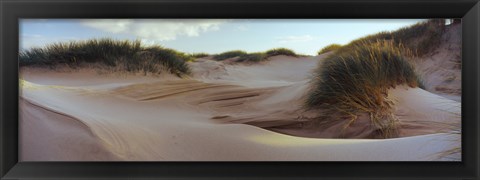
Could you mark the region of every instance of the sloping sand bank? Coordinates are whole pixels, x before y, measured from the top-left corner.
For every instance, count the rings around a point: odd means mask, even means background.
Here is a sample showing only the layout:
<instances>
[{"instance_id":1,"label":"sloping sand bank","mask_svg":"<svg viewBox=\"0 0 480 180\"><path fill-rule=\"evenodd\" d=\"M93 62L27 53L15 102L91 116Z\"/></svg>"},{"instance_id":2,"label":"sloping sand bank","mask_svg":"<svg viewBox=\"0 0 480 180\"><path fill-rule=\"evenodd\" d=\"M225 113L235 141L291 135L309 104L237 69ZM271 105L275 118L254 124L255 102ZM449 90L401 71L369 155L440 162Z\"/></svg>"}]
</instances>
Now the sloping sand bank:
<instances>
[{"instance_id":1,"label":"sloping sand bank","mask_svg":"<svg viewBox=\"0 0 480 180\"><path fill-rule=\"evenodd\" d=\"M404 124L402 138L386 139L333 139L328 137L334 135L292 128L274 129L308 120L315 116L315 112L305 112L302 108L302 99L307 91L310 72L323 56L296 58L277 56L269 61L254 65L230 65L205 59L191 64L195 76L188 79L181 79L170 76L154 77L134 76L96 75L87 69L76 72L54 72L31 69L22 69L22 76L20 107L20 160L25 161L51 160L55 161L74 160L79 161L92 160L163 161L363 161L415 161L438 160L460 160L460 154L448 152L460 147L459 118L454 114L459 112L459 103L438 96L420 89L397 88L390 93L399 103L397 112ZM447 128L444 124L454 124L453 128Z\"/></svg>"},{"instance_id":2,"label":"sloping sand bank","mask_svg":"<svg viewBox=\"0 0 480 180\"><path fill-rule=\"evenodd\" d=\"M423 57L420 57L414 61L418 72L422 75L427 90L456 101L461 102L461 82L462 77L461 73L462 49L462 24L453 24L446 27L445 31L442 35L440 45L431 52Z\"/></svg>"}]
</instances>

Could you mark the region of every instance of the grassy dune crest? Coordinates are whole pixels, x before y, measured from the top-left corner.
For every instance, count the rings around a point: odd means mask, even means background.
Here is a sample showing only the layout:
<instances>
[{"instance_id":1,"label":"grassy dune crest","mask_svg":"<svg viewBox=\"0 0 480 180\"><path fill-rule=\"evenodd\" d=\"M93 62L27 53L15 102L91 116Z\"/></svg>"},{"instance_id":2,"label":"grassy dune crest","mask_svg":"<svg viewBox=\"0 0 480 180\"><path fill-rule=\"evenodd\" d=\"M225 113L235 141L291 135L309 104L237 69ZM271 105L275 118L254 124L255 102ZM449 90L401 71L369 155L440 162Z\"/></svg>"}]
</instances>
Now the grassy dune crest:
<instances>
[{"instance_id":1,"label":"grassy dune crest","mask_svg":"<svg viewBox=\"0 0 480 180\"><path fill-rule=\"evenodd\" d=\"M268 50L264 53L268 56L266 57L269 57L281 55L296 57L298 56L294 51L286 48L275 48L273 49Z\"/></svg>"},{"instance_id":2,"label":"grassy dune crest","mask_svg":"<svg viewBox=\"0 0 480 180\"><path fill-rule=\"evenodd\" d=\"M385 138L396 137L396 118L393 114L393 102L387 98L388 90L399 85L407 85L411 87L418 87L422 86L419 76L415 72L413 67L408 60L409 56L405 56L406 49L396 45L391 41L379 41L374 43L370 42L365 42L337 50L335 53L327 57L319 66L314 74L313 85L306 102L307 107L321 109L325 117L319 117L319 121L332 121L337 119L331 117L336 115L348 119L350 123L346 124L344 128L348 128L349 124L354 122L360 114L368 114L373 125L379 130L379 134Z\"/></svg>"},{"instance_id":3,"label":"grassy dune crest","mask_svg":"<svg viewBox=\"0 0 480 180\"><path fill-rule=\"evenodd\" d=\"M140 41L122 41L110 39L94 39L85 41L74 41L67 43L57 43L49 45L43 48L32 48L28 50L21 51L19 55L19 66L31 66L29 65L44 66L67 65L71 67L77 67L83 63L97 63L112 67L123 67L123 70L131 72L159 73L165 71L180 76L189 74L190 70L186 63L192 57L187 54L170 49L164 48L160 46L151 46L147 47L143 46Z\"/></svg>"},{"instance_id":4,"label":"grassy dune crest","mask_svg":"<svg viewBox=\"0 0 480 180\"><path fill-rule=\"evenodd\" d=\"M234 50L230 51L224 52L216 55L215 54L213 58L216 60L223 60L236 57L240 57L248 54L247 52L240 50Z\"/></svg>"},{"instance_id":5,"label":"grassy dune crest","mask_svg":"<svg viewBox=\"0 0 480 180\"><path fill-rule=\"evenodd\" d=\"M331 44L327 46L326 46L319 51L318 52L317 54L320 55L331 51L335 51L341 48L343 46L339 44Z\"/></svg>"},{"instance_id":6,"label":"grassy dune crest","mask_svg":"<svg viewBox=\"0 0 480 180\"><path fill-rule=\"evenodd\" d=\"M239 58L235 61L240 62L259 62L265 60L270 57L274 56L283 55L287 56L298 57L299 55L297 54L292 50L285 48L273 48L275 49L271 49L264 52L260 52L248 53L244 51L238 50L236 50L224 52L214 56L215 61L216 60L223 60L236 57Z\"/></svg>"},{"instance_id":7,"label":"grassy dune crest","mask_svg":"<svg viewBox=\"0 0 480 180\"><path fill-rule=\"evenodd\" d=\"M366 36L353 41L345 46L354 46L368 42L372 43L383 40L389 40L393 41L397 45L402 44L405 48L409 49L414 53L419 56L424 55L428 53L440 44L442 35L446 26L445 25L445 20L441 19L434 19L426 21L420 22L411 26L401 28L395 31L389 32L382 32L375 34Z\"/></svg>"},{"instance_id":8,"label":"grassy dune crest","mask_svg":"<svg viewBox=\"0 0 480 180\"><path fill-rule=\"evenodd\" d=\"M264 60L269 57L266 55L268 54L261 52L255 52L257 53L252 53L246 54L242 56L241 55L237 61L238 62L259 62Z\"/></svg>"},{"instance_id":9,"label":"grassy dune crest","mask_svg":"<svg viewBox=\"0 0 480 180\"><path fill-rule=\"evenodd\" d=\"M203 52L199 53L192 53L188 55L191 56L193 58L202 58L210 56L208 53L204 53Z\"/></svg>"}]
</instances>

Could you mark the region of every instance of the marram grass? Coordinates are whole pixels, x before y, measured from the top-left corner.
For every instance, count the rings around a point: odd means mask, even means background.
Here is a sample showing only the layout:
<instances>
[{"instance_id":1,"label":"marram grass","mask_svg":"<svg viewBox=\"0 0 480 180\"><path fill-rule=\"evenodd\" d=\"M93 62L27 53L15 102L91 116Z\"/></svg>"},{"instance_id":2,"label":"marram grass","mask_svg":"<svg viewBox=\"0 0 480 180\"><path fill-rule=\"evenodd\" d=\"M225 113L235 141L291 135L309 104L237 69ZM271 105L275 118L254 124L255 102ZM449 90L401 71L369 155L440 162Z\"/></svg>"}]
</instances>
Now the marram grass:
<instances>
[{"instance_id":1,"label":"marram grass","mask_svg":"<svg viewBox=\"0 0 480 180\"><path fill-rule=\"evenodd\" d=\"M240 57L248 54L247 52L240 50L231 50L233 51L229 51L218 54L213 57L216 60L223 60L236 57Z\"/></svg>"},{"instance_id":2,"label":"marram grass","mask_svg":"<svg viewBox=\"0 0 480 180\"><path fill-rule=\"evenodd\" d=\"M97 63L113 67L124 67L124 70L131 72L160 73L165 70L178 76L187 75L191 72L186 62L192 58L192 57L184 53L158 46L151 46L147 47L143 46L140 41L124 41L109 39L93 39L84 41L74 41L67 43L57 43L46 46L42 48L33 48L21 51L19 55L19 66L26 66L32 65L41 66L46 66L67 65L71 67L76 67L84 63Z\"/></svg>"},{"instance_id":3,"label":"marram grass","mask_svg":"<svg viewBox=\"0 0 480 180\"><path fill-rule=\"evenodd\" d=\"M236 57L239 58L235 61L240 62L258 62L263 61L270 57L274 56L283 55L287 56L298 57L299 55L297 54L292 50L285 48L273 48L275 49L271 49L264 52L260 52L248 53L244 51L238 50L229 51L218 54L214 56L215 61L216 60L223 60Z\"/></svg>"},{"instance_id":4,"label":"marram grass","mask_svg":"<svg viewBox=\"0 0 480 180\"><path fill-rule=\"evenodd\" d=\"M268 50L265 53L267 57L269 57L281 55L296 57L298 56L294 51L286 48L276 48Z\"/></svg>"},{"instance_id":5,"label":"marram grass","mask_svg":"<svg viewBox=\"0 0 480 180\"><path fill-rule=\"evenodd\" d=\"M202 58L210 56L208 53L192 53L188 55L191 56L193 58Z\"/></svg>"},{"instance_id":6,"label":"marram grass","mask_svg":"<svg viewBox=\"0 0 480 180\"><path fill-rule=\"evenodd\" d=\"M395 31L387 32L386 31L371 35L366 36L353 41L344 46L354 46L358 44L363 44L366 42L375 42L385 40L389 40L393 41L397 45L402 44L406 48L412 51L415 55L420 56L428 54L430 52L440 44L442 35L444 33L445 25L445 19L431 19L433 20L423 21L418 23L407 27L404 27Z\"/></svg>"},{"instance_id":7,"label":"marram grass","mask_svg":"<svg viewBox=\"0 0 480 180\"><path fill-rule=\"evenodd\" d=\"M326 46L319 51L318 52L317 54L320 55L328 52L335 51L341 48L342 46L343 45L335 44L331 44L327 46Z\"/></svg>"},{"instance_id":8,"label":"marram grass","mask_svg":"<svg viewBox=\"0 0 480 180\"><path fill-rule=\"evenodd\" d=\"M359 114L368 114L374 129L378 129L379 134L384 138L395 137L397 133L396 130L396 118L393 114L393 102L387 98L388 90L400 85L406 85L412 87L422 87L420 77L415 73L414 68L410 63L406 54L407 50L391 41L379 41L377 42L366 42L360 43L344 48L339 49L334 53L325 58L316 70L312 83L312 87L307 97L306 106L309 108L315 108L321 110L324 115L319 117L318 121L330 121L335 120L334 116L345 118L351 123L346 124L344 128L348 128L349 124L354 122Z\"/></svg>"},{"instance_id":9,"label":"marram grass","mask_svg":"<svg viewBox=\"0 0 480 180\"><path fill-rule=\"evenodd\" d=\"M246 54L242 56L241 55L237 61L238 62L259 62L264 60L269 57L266 55L268 54L261 52L255 52L257 53L252 53Z\"/></svg>"}]
</instances>

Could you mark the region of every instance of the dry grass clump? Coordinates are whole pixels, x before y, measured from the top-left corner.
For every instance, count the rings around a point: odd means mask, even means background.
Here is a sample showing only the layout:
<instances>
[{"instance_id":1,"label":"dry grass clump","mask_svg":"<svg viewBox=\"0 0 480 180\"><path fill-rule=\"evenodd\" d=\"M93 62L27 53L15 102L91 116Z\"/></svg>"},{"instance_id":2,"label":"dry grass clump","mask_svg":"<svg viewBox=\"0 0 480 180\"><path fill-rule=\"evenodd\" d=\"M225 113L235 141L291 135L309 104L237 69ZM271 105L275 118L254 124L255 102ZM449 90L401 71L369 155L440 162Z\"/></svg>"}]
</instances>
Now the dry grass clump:
<instances>
[{"instance_id":1,"label":"dry grass clump","mask_svg":"<svg viewBox=\"0 0 480 180\"><path fill-rule=\"evenodd\" d=\"M67 43L55 43L42 48L34 48L27 50L21 51L19 55L19 66L26 66L34 65L39 66L47 66L52 67L58 65L67 65L73 68L80 66L83 63L96 63L105 65L108 67L123 67L125 71L133 72L144 71L142 72L159 73L164 70L179 76L189 74L190 70L185 62L191 58L186 54L170 49L164 48L160 46L154 46L146 47L142 46L140 41L122 41L110 39L93 39L84 41L74 41Z\"/></svg>"},{"instance_id":2,"label":"dry grass clump","mask_svg":"<svg viewBox=\"0 0 480 180\"><path fill-rule=\"evenodd\" d=\"M445 19L433 19L426 21L420 22L411 26L405 27L395 31L389 32L382 32L360 38L351 42L347 46L354 46L358 44L362 44L366 42L376 42L382 40L392 40L396 45L402 44L405 48L409 49L419 56L425 55L436 47L440 44L441 38L445 28Z\"/></svg>"},{"instance_id":3,"label":"dry grass clump","mask_svg":"<svg viewBox=\"0 0 480 180\"><path fill-rule=\"evenodd\" d=\"M341 48L343 46L339 44L331 44L327 46L326 46L319 51L318 52L317 54L320 55L331 51L335 51Z\"/></svg>"},{"instance_id":4,"label":"dry grass clump","mask_svg":"<svg viewBox=\"0 0 480 180\"><path fill-rule=\"evenodd\" d=\"M308 108L317 108L323 111L324 117L319 117L319 121L333 121L339 119L331 117L336 116L349 120L345 127L348 128L349 124L354 123L359 114L368 114L374 129L378 129L380 135L385 138L396 137L396 118L393 114L393 102L387 98L388 90L398 85L407 85L411 87L417 87L422 86L419 76L416 74L413 67L408 60L409 56L404 56L407 51L402 47L397 45L391 41L379 41L374 43L370 42L357 43L346 48L342 48L326 58L318 67L314 76L312 87L307 98L306 104Z\"/></svg>"}]
</instances>

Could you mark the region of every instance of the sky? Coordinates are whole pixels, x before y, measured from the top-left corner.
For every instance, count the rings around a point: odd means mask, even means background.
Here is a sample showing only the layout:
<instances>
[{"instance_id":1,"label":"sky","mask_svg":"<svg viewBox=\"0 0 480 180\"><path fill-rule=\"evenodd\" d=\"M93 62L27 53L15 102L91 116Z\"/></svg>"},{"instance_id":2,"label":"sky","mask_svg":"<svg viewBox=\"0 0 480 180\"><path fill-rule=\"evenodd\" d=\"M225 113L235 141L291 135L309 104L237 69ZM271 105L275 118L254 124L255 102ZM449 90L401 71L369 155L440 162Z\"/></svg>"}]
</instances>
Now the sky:
<instances>
[{"instance_id":1,"label":"sky","mask_svg":"<svg viewBox=\"0 0 480 180\"><path fill-rule=\"evenodd\" d=\"M144 45L159 45L188 53L197 53L202 52L214 54L232 50L243 50L249 52L259 52L274 48L286 47L300 54L315 55L322 48L333 43L346 44L355 39L382 31L391 31L423 21L423 19L295 19L20 19L20 49L29 49L35 47L42 47L51 43L85 40L95 38L111 38L121 40L141 40Z\"/></svg>"}]
</instances>

